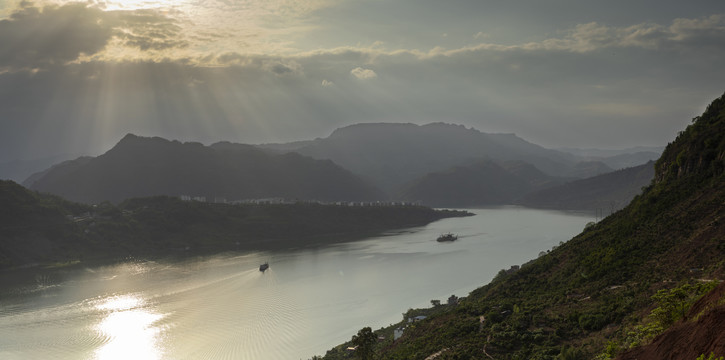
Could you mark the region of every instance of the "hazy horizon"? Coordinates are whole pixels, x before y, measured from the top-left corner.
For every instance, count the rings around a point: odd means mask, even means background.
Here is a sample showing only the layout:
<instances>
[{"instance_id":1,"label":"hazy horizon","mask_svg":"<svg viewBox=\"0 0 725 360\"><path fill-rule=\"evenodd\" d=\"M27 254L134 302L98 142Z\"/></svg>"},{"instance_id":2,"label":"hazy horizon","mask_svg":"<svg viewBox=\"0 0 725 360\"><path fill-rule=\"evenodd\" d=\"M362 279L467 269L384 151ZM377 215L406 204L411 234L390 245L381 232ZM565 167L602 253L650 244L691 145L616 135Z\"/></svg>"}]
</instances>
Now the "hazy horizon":
<instances>
[{"instance_id":1,"label":"hazy horizon","mask_svg":"<svg viewBox=\"0 0 725 360\"><path fill-rule=\"evenodd\" d=\"M108 150L127 133L208 144L219 141L253 144L288 142L325 137L339 127L366 122L456 123L488 133L514 133L527 141L549 148L567 147L613 149L667 145L710 101L724 92L725 75L720 68L725 61L725 4L719 1L678 2L674 1L610 2L578 1L534 2L465 1L445 2L403 0L392 2L372 1L308 0L240 1L151 0L74 2L63 0L26 1L12 0L0 5L0 162L46 158L58 155L98 155Z\"/></svg>"},{"instance_id":2,"label":"hazy horizon","mask_svg":"<svg viewBox=\"0 0 725 360\"><path fill-rule=\"evenodd\" d=\"M145 138L159 137L170 141L174 141L200 143L205 146L210 146L216 143L223 142L228 142L249 145L262 145L285 144L299 142L312 141L329 137L337 128L324 135L313 138L291 140L286 142L268 142L244 143L226 140L216 140L210 139L204 142L193 139L181 139L152 135L146 135L134 133L128 133L122 136L114 143L110 143L109 147L105 149L100 149L95 152L64 153L50 154L41 157L25 158L19 157L0 161L0 165L4 164L21 163L30 163L37 162L45 164L49 159L55 164L65 161L87 156L94 157L102 155L114 147L127 135L133 135ZM663 150L667 143L660 145L638 145L615 147L566 147L568 146L545 148L585 156L604 157L616 155L620 153L625 154L633 153L635 151L648 151L657 152ZM515 133L510 133L501 132L488 134L512 134L521 137ZM470 129L480 130L473 127L466 127ZM459 125L461 124L448 123L452 125ZM603 151L606 154L598 154ZM428 125L426 124L414 124L417 125ZM531 144L540 145L535 143Z\"/></svg>"}]
</instances>

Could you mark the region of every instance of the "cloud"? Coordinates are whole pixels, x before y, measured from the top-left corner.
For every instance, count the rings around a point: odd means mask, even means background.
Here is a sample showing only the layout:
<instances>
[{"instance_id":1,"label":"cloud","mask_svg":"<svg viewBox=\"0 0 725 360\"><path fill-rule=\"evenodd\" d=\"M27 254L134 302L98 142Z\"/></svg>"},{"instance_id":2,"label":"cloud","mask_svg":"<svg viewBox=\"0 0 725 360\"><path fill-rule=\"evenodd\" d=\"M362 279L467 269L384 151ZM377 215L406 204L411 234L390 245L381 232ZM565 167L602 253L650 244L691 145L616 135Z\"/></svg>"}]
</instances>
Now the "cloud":
<instances>
[{"instance_id":1,"label":"cloud","mask_svg":"<svg viewBox=\"0 0 725 360\"><path fill-rule=\"evenodd\" d=\"M176 22L176 21L153 10L146 10L145 9L130 11L113 11L104 13L114 28L114 36L122 41L125 46L137 48L143 51L152 50L162 50L174 48L183 48L189 46L189 42L180 38L182 29Z\"/></svg>"},{"instance_id":2,"label":"cloud","mask_svg":"<svg viewBox=\"0 0 725 360\"><path fill-rule=\"evenodd\" d=\"M212 1L146 1L145 4L152 4L160 10L169 11L168 18L175 19L176 24L183 27L183 31L185 50L183 56L195 57L211 53L220 54L234 52L245 54L288 54L301 48L295 42L304 37L310 30L322 26L309 19L313 13L338 1L337 0L214 0ZM171 58L179 57L179 52L166 55Z\"/></svg>"},{"instance_id":3,"label":"cloud","mask_svg":"<svg viewBox=\"0 0 725 360\"><path fill-rule=\"evenodd\" d=\"M209 142L224 140L255 143L299 140L326 135L336 127L360 122L393 121L421 123L440 121L462 123L487 132L515 132L526 139L545 145L629 146L635 144L664 144L713 98L722 94L725 75L721 70L725 46L721 46L723 19L719 16L675 20L663 25L645 23L619 27L595 23L579 24L546 39L528 43L480 43L467 46L428 47L424 49L393 47L393 43L323 48L276 53L210 50L197 52L193 41L185 48L184 24L154 11L100 12L92 7L78 6L74 10L99 21L86 25L98 33L60 31L78 40L67 54L53 49L34 50L17 45L24 58L14 58L0 46L2 66L24 67L26 58L35 67L49 67L48 72L3 72L0 68L0 157L18 154L43 156L55 152L84 152L88 146L94 155L106 150L127 132ZM18 15L0 23L1 31L2 46L19 41L19 30L38 27L43 14L68 7L27 8L25 18ZM108 54L110 46L137 51L148 57L112 59ZM184 48L183 56L156 60L147 54L165 54L175 46ZM471 30L462 35L470 41Z\"/></svg>"},{"instance_id":4,"label":"cloud","mask_svg":"<svg viewBox=\"0 0 725 360\"><path fill-rule=\"evenodd\" d=\"M14 69L22 68L31 69L63 64L77 59L81 54L92 55L102 50L108 43L112 36L112 32L102 11L88 7L84 4L76 3L63 6L47 6L41 9L33 6L29 3L23 2L18 10L11 15L9 19L0 20L0 69Z\"/></svg>"},{"instance_id":5,"label":"cloud","mask_svg":"<svg viewBox=\"0 0 725 360\"><path fill-rule=\"evenodd\" d=\"M652 50L692 50L703 46L724 48L722 46L725 42L725 16L718 14L698 19L675 19L670 26L664 26L657 24L645 23L624 27L612 27L595 23L580 24L567 31L565 37L548 39L538 43L528 43L521 47L525 49L536 50L559 50L577 52L588 52L612 48L638 48Z\"/></svg>"},{"instance_id":6,"label":"cloud","mask_svg":"<svg viewBox=\"0 0 725 360\"><path fill-rule=\"evenodd\" d=\"M232 65L239 65L248 64L250 57L234 52L228 52L215 57L203 58L202 57L201 62L209 64Z\"/></svg>"},{"instance_id":7,"label":"cloud","mask_svg":"<svg viewBox=\"0 0 725 360\"><path fill-rule=\"evenodd\" d=\"M357 67L350 71L352 75L359 79L364 80L377 78L377 75L373 70L360 67Z\"/></svg>"},{"instance_id":8,"label":"cloud","mask_svg":"<svg viewBox=\"0 0 725 360\"><path fill-rule=\"evenodd\" d=\"M296 61L292 59L276 58L272 59L267 59L261 60L261 68L265 70L278 76L282 76L303 75L303 70L301 65Z\"/></svg>"},{"instance_id":9,"label":"cloud","mask_svg":"<svg viewBox=\"0 0 725 360\"><path fill-rule=\"evenodd\" d=\"M143 52L187 47L189 43L181 38L181 27L172 19L154 10L104 11L84 3L71 3L64 5L47 5L41 8L29 2L21 2L20 7L13 12L8 19L0 20L0 71L42 69L51 66L63 65L83 57L90 57L101 53L113 45L137 49Z\"/></svg>"},{"instance_id":10,"label":"cloud","mask_svg":"<svg viewBox=\"0 0 725 360\"><path fill-rule=\"evenodd\" d=\"M482 39L489 38L490 36L491 35L483 32L479 32L475 34L474 33L473 38L477 40Z\"/></svg>"}]
</instances>

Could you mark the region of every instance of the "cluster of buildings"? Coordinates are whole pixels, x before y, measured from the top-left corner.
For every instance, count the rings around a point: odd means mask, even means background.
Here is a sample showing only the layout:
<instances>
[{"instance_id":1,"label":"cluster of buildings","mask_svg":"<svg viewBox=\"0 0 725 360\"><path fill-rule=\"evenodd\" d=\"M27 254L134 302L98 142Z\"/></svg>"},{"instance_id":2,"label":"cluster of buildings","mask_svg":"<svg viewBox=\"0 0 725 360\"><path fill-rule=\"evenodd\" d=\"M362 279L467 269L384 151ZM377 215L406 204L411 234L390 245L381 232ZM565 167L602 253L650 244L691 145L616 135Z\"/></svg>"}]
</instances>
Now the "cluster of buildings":
<instances>
[{"instance_id":1,"label":"cluster of buildings","mask_svg":"<svg viewBox=\"0 0 725 360\"><path fill-rule=\"evenodd\" d=\"M407 325L393 329L393 340L399 339L403 334L407 326ZM460 298L455 295L451 295L447 300L447 306L453 306L459 304ZM407 317L407 323L410 324L423 320L428 317L424 315L419 315L417 316ZM434 307L441 305L439 300L432 300L431 302Z\"/></svg>"},{"instance_id":2,"label":"cluster of buildings","mask_svg":"<svg viewBox=\"0 0 725 360\"><path fill-rule=\"evenodd\" d=\"M314 200L307 200L303 201L297 200L291 200L283 198L268 198L252 199L236 200L230 201L223 197L213 197L182 195L178 197L183 201L191 201L215 203L238 205L259 205L282 204L291 204L304 203L325 205L348 206L413 206L419 204L407 202L398 202L372 201L368 202L346 201L342 201L330 202Z\"/></svg>"}]
</instances>

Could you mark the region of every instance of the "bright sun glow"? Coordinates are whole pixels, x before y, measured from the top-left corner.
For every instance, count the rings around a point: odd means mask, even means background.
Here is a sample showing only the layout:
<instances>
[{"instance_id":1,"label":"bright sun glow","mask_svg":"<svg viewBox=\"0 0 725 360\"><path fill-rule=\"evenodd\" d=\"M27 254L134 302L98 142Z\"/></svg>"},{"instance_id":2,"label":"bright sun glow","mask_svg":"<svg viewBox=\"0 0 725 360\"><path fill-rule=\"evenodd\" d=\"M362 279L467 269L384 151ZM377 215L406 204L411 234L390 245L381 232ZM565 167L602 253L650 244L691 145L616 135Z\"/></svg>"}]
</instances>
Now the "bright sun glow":
<instances>
[{"instance_id":1,"label":"bright sun glow","mask_svg":"<svg viewBox=\"0 0 725 360\"><path fill-rule=\"evenodd\" d=\"M95 356L96 360L130 359L139 360L162 359L163 352L159 344L159 336L163 329L155 325L163 316L144 308L144 300L137 297L127 295L110 297L97 306L98 310L109 312L96 327L102 337L106 338L107 342L96 351Z\"/></svg>"},{"instance_id":2,"label":"bright sun glow","mask_svg":"<svg viewBox=\"0 0 725 360\"><path fill-rule=\"evenodd\" d=\"M184 0L108 0L106 1L90 1L89 4L99 4L105 10L127 10L150 9L170 9L177 5L188 1ZM78 0L49 0L44 3L65 4L75 2Z\"/></svg>"},{"instance_id":3,"label":"bright sun glow","mask_svg":"<svg viewBox=\"0 0 725 360\"><path fill-rule=\"evenodd\" d=\"M181 1L169 0L155 0L151 1L147 0L112 0L104 2L105 9L110 10L126 10L149 9L168 9L172 8Z\"/></svg>"}]
</instances>

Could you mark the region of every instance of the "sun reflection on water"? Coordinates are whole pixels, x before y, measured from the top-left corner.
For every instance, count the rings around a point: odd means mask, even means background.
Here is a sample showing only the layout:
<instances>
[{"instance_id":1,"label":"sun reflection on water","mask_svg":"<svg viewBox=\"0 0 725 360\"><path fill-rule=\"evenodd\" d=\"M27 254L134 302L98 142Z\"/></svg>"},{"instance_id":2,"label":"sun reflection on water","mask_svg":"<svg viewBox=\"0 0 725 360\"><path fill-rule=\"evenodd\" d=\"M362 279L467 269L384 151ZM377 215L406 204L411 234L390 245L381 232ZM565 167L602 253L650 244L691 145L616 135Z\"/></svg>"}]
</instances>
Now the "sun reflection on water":
<instances>
[{"instance_id":1,"label":"sun reflection on water","mask_svg":"<svg viewBox=\"0 0 725 360\"><path fill-rule=\"evenodd\" d=\"M163 329L155 324L164 317L148 309L143 299L132 295L109 297L95 307L99 310L108 312L101 322L97 326L97 331L108 341L95 352L95 359L100 360L127 359L142 360L162 359L163 353L160 342L160 336Z\"/></svg>"}]
</instances>

